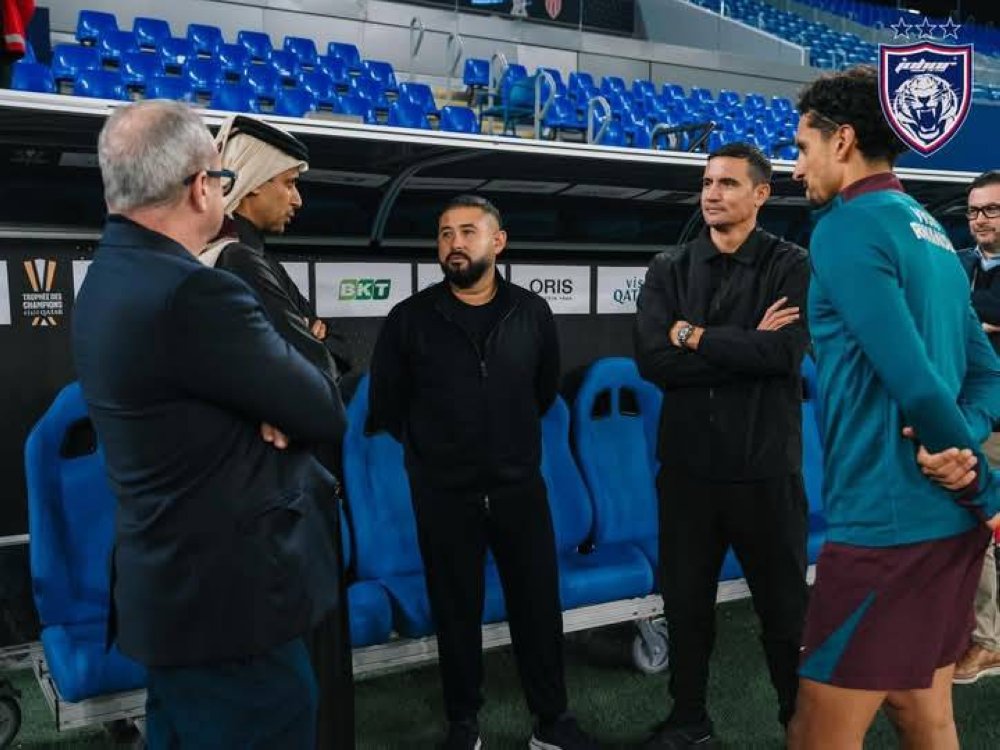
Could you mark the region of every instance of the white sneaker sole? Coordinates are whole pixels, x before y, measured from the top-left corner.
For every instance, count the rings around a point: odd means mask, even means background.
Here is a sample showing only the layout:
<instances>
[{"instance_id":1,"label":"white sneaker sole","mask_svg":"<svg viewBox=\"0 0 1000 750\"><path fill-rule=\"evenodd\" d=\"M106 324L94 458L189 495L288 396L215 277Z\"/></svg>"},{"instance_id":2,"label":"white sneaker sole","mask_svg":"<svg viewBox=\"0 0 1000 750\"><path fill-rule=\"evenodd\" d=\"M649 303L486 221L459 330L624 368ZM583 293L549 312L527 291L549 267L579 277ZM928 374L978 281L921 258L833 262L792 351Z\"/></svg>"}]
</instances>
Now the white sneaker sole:
<instances>
[{"instance_id":1,"label":"white sneaker sole","mask_svg":"<svg viewBox=\"0 0 1000 750\"><path fill-rule=\"evenodd\" d=\"M969 677L953 677L953 683L963 685L976 683L979 679L994 676L1000 676L1000 666L985 669Z\"/></svg>"},{"instance_id":2,"label":"white sneaker sole","mask_svg":"<svg viewBox=\"0 0 1000 750\"><path fill-rule=\"evenodd\" d=\"M561 746L548 743L542 741L533 736L532 736L528 744L529 750L562 750Z\"/></svg>"}]
</instances>

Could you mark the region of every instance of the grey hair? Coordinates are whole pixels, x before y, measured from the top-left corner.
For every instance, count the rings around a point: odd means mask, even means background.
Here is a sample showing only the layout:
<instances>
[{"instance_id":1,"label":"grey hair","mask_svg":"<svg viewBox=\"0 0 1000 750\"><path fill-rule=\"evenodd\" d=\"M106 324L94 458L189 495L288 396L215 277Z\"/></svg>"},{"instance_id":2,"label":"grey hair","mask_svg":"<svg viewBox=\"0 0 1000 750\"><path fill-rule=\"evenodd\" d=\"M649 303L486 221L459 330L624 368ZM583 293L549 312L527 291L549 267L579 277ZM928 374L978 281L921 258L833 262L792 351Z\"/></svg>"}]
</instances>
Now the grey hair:
<instances>
[{"instance_id":1,"label":"grey hair","mask_svg":"<svg viewBox=\"0 0 1000 750\"><path fill-rule=\"evenodd\" d=\"M202 169L210 169L218 153L208 129L197 114L181 102L162 100L149 100L117 109L109 118L102 129L98 141L98 158L104 184L105 200L111 213L120 213L143 207L167 204L179 199L184 190L183 180Z\"/></svg>"}]
</instances>

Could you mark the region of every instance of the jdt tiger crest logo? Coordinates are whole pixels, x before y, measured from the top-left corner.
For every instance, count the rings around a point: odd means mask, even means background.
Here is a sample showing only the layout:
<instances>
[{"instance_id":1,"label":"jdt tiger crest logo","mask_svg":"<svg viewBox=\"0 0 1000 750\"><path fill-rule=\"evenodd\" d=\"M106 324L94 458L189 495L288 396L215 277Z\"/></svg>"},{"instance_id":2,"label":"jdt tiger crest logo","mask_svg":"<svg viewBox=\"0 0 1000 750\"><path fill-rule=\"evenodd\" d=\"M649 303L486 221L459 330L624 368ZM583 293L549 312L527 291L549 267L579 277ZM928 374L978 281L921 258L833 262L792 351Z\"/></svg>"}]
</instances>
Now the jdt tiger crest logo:
<instances>
[{"instance_id":1,"label":"jdt tiger crest logo","mask_svg":"<svg viewBox=\"0 0 1000 750\"><path fill-rule=\"evenodd\" d=\"M928 156L943 147L956 134L968 115L972 97L972 71L973 45L944 45L928 41L906 46L879 45L880 100L885 117L898 136L913 149L924 156Z\"/></svg>"}]
</instances>

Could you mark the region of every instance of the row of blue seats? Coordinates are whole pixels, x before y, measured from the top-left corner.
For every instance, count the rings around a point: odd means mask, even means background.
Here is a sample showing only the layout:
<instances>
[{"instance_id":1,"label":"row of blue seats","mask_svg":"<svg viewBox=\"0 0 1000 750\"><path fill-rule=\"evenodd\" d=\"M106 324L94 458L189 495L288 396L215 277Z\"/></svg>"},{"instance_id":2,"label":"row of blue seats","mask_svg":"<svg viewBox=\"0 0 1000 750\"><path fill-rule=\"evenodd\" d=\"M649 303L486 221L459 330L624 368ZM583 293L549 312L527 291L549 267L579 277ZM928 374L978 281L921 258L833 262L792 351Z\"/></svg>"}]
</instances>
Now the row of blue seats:
<instances>
[{"instance_id":1,"label":"row of blue seats","mask_svg":"<svg viewBox=\"0 0 1000 750\"><path fill-rule=\"evenodd\" d=\"M560 397L544 417L542 471L547 486L558 551L561 604L567 609L647 595L655 591L657 518L655 442L661 399L659 390L640 378L632 359L612 358L596 361L589 369L570 410ZM80 387L74 383L63 389L29 435L25 449L28 486L31 568L34 596L43 628L41 639L49 669L63 699L73 701L143 686L145 672L115 649L104 650L109 586L108 563L114 532L115 502L105 475L102 451L91 431ZM406 639L430 635L433 629L401 446L387 434L364 435L368 381L362 379L350 403L343 455L350 524L342 513L345 563L352 572L348 590L352 644L355 648L389 641L393 632ZM803 404L804 472L810 507L809 559L814 561L824 536L820 500L822 477L821 451L813 401L815 372L808 360L803 368L807 396ZM502 621L506 615L496 569L487 562L484 622ZM730 551L722 570L722 580L741 577L740 565Z\"/></svg>"}]
</instances>

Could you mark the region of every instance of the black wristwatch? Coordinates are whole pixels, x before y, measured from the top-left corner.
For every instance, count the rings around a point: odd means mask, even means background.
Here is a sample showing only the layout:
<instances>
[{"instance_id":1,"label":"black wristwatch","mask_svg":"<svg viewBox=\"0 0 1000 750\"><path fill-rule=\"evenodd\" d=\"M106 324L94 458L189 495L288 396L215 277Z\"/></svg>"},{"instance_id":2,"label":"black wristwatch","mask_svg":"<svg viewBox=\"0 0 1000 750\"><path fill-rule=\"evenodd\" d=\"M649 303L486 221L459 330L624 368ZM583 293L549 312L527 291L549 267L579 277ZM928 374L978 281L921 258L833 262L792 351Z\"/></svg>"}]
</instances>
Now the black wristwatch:
<instances>
[{"instance_id":1,"label":"black wristwatch","mask_svg":"<svg viewBox=\"0 0 1000 750\"><path fill-rule=\"evenodd\" d=\"M679 348L687 349L687 341L693 333L695 329L694 325L688 323L679 330L677 336Z\"/></svg>"}]
</instances>

